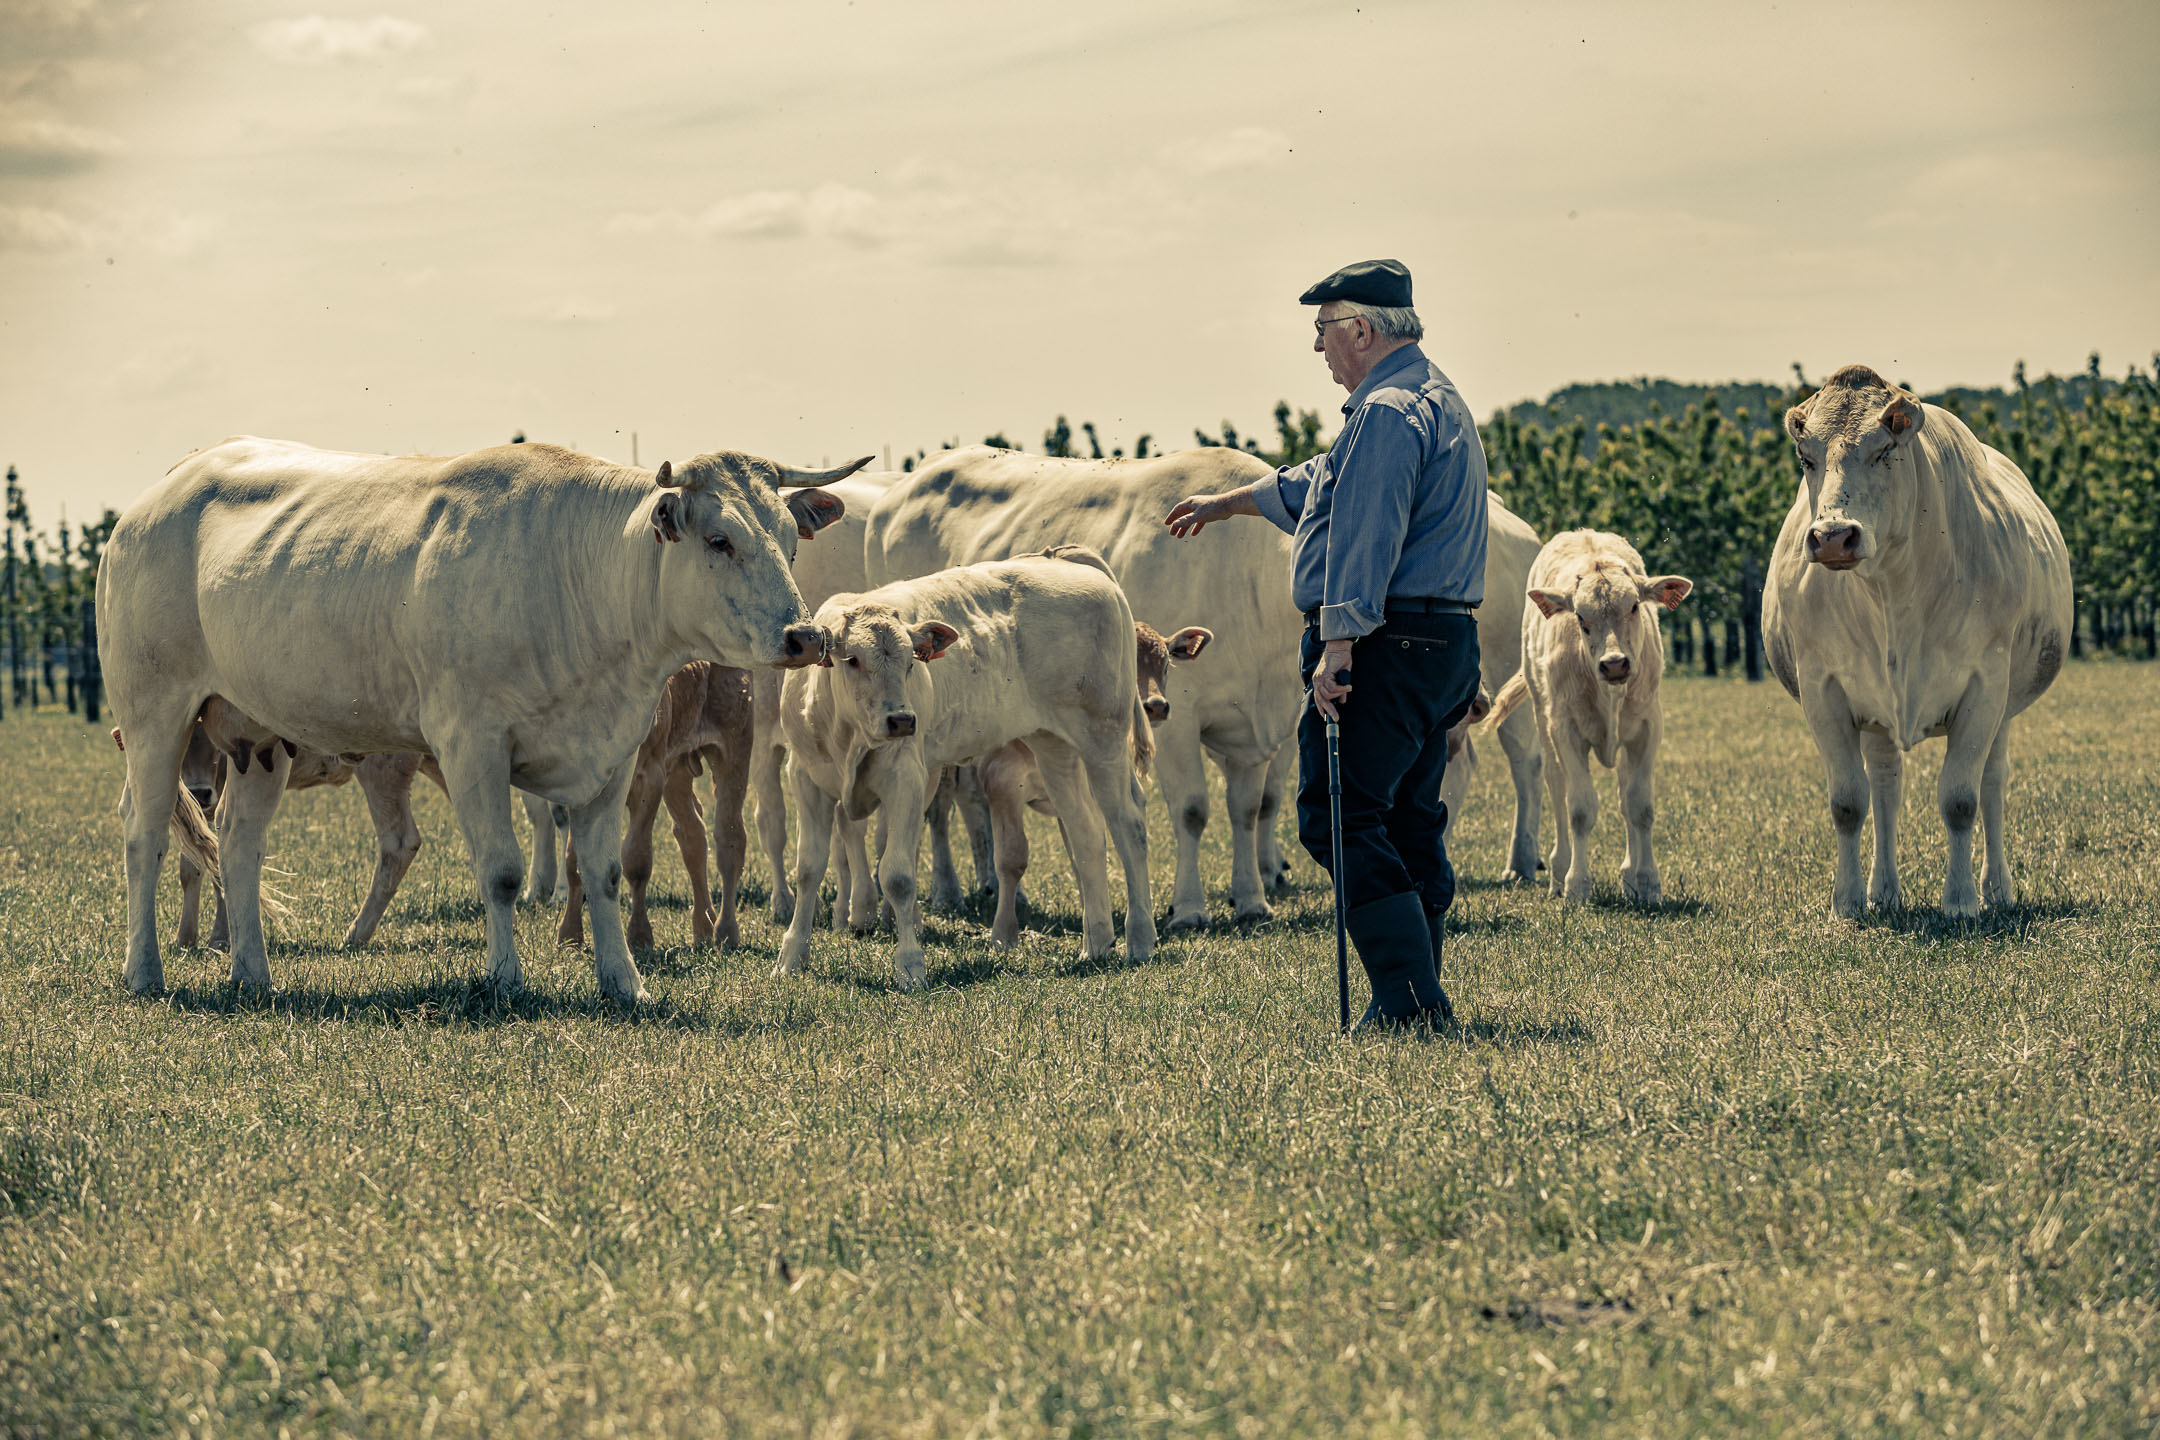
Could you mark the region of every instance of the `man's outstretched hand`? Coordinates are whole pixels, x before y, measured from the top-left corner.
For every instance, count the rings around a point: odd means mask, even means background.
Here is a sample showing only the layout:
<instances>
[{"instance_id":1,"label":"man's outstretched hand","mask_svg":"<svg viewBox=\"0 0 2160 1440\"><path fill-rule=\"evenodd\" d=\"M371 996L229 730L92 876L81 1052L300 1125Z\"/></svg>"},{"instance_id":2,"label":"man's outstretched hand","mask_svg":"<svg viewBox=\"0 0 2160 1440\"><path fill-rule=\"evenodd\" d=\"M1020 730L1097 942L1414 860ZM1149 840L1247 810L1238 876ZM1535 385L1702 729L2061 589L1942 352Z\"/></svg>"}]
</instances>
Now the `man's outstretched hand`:
<instances>
[{"instance_id":1,"label":"man's outstretched hand","mask_svg":"<svg viewBox=\"0 0 2160 1440\"><path fill-rule=\"evenodd\" d=\"M1252 498L1250 486L1242 489L1218 495L1194 495L1178 502L1166 518L1165 523L1178 538L1188 538L1199 533L1207 524L1241 515L1257 516L1261 513Z\"/></svg>"}]
</instances>

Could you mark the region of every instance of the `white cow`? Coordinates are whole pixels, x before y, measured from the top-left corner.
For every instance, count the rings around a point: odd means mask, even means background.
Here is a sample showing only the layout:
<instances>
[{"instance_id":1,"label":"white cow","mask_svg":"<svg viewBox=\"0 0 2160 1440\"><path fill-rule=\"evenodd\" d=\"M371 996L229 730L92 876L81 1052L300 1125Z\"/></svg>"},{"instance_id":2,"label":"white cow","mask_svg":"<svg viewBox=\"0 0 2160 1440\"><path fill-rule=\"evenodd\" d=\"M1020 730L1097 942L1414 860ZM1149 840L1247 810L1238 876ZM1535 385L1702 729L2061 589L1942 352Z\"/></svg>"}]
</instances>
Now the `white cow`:
<instances>
[{"instance_id":1,"label":"white cow","mask_svg":"<svg viewBox=\"0 0 2160 1440\"><path fill-rule=\"evenodd\" d=\"M1530 571L1541 549L1536 532L1488 490L1488 537L1483 600L1476 617L1481 659L1481 685L1487 697L1458 725L1459 735L1451 735L1451 753L1440 796L1448 811L1447 836L1455 836L1476 761L1469 731L1483 717L1492 697L1522 667L1523 622ZM1516 802L1509 863L1502 879L1513 884L1536 880L1542 761L1541 744L1532 714L1518 712L1496 729L1509 764Z\"/></svg>"},{"instance_id":2,"label":"white cow","mask_svg":"<svg viewBox=\"0 0 2160 1440\"><path fill-rule=\"evenodd\" d=\"M787 568L798 540L834 518L840 502L810 487L854 470L808 473L730 451L647 472L546 445L509 445L452 458L370 456L242 436L185 458L120 519L104 557L97 597L101 659L113 712L128 741L123 799L129 930L125 980L138 993L162 987L154 903L182 757L197 712L213 694L235 706L264 744L279 738L332 756L427 751L438 759L487 906L488 974L505 989L523 983L511 929L523 865L507 799L512 785L566 807L580 852L610 862L591 896L596 967L603 990L626 1003L645 997L615 902L625 790L664 680L695 657L743 667L814 663L825 637L805 616ZM290 748L271 744L269 764L232 777L219 823L236 983L269 983L258 903L264 832L289 777Z\"/></svg>"},{"instance_id":3,"label":"white cow","mask_svg":"<svg viewBox=\"0 0 2160 1440\"><path fill-rule=\"evenodd\" d=\"M1558 535L1544 545L1531 569L1522 626L1522 669L1496 695L1491 723L1501 725L1528 697L1541 741L1557 831L1549 868L1551 893L1573 901L1587 900L1591 890L1587 842L1599 808L1588 756L1618 771L1628 838L1621 883L1628 898L1651 905L1661 900L1661 884L1652 849L1654 759L1662 734L1662 643L1654 605L1676 608L1694 586L1681 576L1648 577L1639 554L1623 538L1603 532L1577 530Z\"/></svg>"},{"instance_id":4,"label":"white cow","mask_svg":"<svg viewBox=\"0 0 2160 1440\"><path fill-rule=\"evenodd\" d=\"M1151 954L1154 945L1144 816L1135 771L1150 747L1139 695L1130 607L1099 556L1080 547L975 565L830 599L816 614L830 638L826 663L788 676L781 713L800 830L795 859L796 910L780 951L783 972L804 968L833 824L856 830L880 807L889 833L878 876L897 928L896 977L908 989L925 982L915 870L925 798L945 766L974 760L1015 739L1027 740L1067 829L1079 874L1086 954L1106 955L1113 939L1102 831L1105 820L1123 866L1127 897L1126 953L1136 961Z\"/></svg>"},{"instance_id":5,"label":"white cow","mask_svg":"<svg viewBox=\"0 0 2160 1440\"><path fill-rule=\"evenodd\" d=\"M787 752L778 717L782 676L767 670L753 675L753 731L751 755L751 785L756 804L756 823L771 872L770 915L776 922L787 923L795 909L787 864L787 815L783 769ZM844 513L820 536L819 543L798 553L792 571L806 610L813 612L834 594L859 592L870 587L864 564L866 519L877 501L902 472L862 472L825 488L844 504Z\"/></svg>"},{"instance_id":6,"label":"white cow","mask_svg":"<svg viewBox=\"0 0 2160 1440\"><path fill-rule=\"evenodd\" d=\"M1205 626L1217 638L1206 665L1174 668L1166 686L1172 714L1156 735L1156 770L1179 845L1169 926L1174 930L1205 925L1208 910L1197 857L1210 808L1204 756L1212 755L1223 770L1231 824L1232 904L1240 922L1271 915L1264 893L1287 873L1274 829L1281 783L1269 784L1271 762L1286 774L1301 698L1296 659L1301 620L1290 601L1289 538L1267 525L1213 525L1194 540L1179 541L1162 523L1173 506L1187 495L1240 488L1272 472L1263 460L1228 448L1197 449L1144 460L1072 460L978 447L937 454L888 489L869 517L864 559L873 585L1070 543L1101 552L1123 586L1134 612L1158 621Z\"/></svg>"},{"instance_id":7,"label":"white cow","mask_svg":"<svg viewBox=\"0 0 2160 1440\"><path fill-rule=\"evenodd\" d=\"M1972 831L1976 817L1986 825L1985 900L1999 906L2015 902L2015 886L2003 848L2003 809L2010 721L2046 691L2058 672L2073 619L2069 557L2054 518L2012 461L1979 441L1962 421L1855 364L1841 370L1785 418L1802 470L1802 486L1783 524L1770 563L1763 618L1766 655L1784 687L1800 701L1824 764L1839 849L1832 907L1840 917L1902 904L1894 844L1902 793L1902 754L1932 735L1949 737L1937 792L1949 849L1940 907L1950 916L1975 916L1983 899L1973 880ZM1873 792L1875 854L1865 892L1860 880L1859 835Z\"/></svg>"}]
</instances>

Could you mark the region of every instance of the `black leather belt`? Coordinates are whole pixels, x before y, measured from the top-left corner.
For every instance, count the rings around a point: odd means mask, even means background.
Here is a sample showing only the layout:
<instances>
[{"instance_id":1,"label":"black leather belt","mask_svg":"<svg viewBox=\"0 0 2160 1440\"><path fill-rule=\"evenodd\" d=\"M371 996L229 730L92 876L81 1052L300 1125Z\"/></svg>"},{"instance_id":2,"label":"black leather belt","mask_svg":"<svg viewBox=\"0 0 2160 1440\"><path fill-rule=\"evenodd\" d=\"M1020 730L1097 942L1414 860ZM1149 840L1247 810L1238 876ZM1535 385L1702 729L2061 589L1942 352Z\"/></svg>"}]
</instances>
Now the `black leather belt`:
<instances>
[{"instance_id":1,"label":"black leather belt","mask_svg":"<svg viewBox=\"0 0 2160 1440\"><path fill-rule=\"evenodd\" d=\"M1385 603L1385 616L1390 618L1400 615L1458 614L1473 615L1478 607L1467 602L1443 599L1415 597L1391 597ZM1309 628L1319 625L1319 610L1303 612L1304 624Z\"/></svg>"}]
</instances>

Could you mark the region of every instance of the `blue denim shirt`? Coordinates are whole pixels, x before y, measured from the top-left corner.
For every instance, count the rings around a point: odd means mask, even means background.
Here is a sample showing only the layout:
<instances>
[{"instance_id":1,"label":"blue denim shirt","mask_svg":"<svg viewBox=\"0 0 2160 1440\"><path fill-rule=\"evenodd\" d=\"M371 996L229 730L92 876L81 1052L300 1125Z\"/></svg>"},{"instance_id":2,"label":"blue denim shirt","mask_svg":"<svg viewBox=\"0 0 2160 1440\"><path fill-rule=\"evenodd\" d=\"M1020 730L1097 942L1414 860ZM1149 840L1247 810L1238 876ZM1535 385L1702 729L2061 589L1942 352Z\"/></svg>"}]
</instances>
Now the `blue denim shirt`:
<instances>
[{"instance_id":1,"label":"blue denim shirt","mask_svg":"<svg viewBox=\"0 0 2160 1440\"><path fill-rule=\"evenodd\" d=\"M1322 640L1358 638L1382 626L1388 597L1439 599L1481 604L1488 531L1486 460L1473 418L1452 382L1413 343L1386 355L1344 403L1345 425L1330 451L1254 485L1253 498L1261 513L1294 537L1292 598L1299 611L1319 610Z\"/></svg>"}]
</instances>

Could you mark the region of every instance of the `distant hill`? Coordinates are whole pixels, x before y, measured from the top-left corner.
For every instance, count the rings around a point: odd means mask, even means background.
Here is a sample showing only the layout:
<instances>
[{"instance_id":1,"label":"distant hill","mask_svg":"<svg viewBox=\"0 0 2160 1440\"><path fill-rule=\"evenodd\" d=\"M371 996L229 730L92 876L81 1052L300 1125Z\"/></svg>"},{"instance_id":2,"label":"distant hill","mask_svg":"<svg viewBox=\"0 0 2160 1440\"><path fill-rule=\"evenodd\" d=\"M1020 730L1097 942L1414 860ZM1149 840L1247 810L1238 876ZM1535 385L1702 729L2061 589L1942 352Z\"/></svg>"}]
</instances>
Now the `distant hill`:
<instances>
[{"instance_id":1,"label":"distant hill","mask_svg":"<svg viewBox=\"0 0 2160 1440\"><path fill-rule=\"evenodd\" d=\"M1597 425L1635 425L1660 414L1677 416L1713 395L1728 419L1744 411L1752 429L1775 429L1789 405L1814 388L1794 368L1799 385L1780 385L1757 381L1687 382L1647 377L1624 380L1570 384L1541 401L1524 400L1501 411L1519 424L1537 424L1546 429L1580 419L1585 425L1584 454L1595 454ZM1988 387L1959 386L1921 396L1969 419L1991 404L2006 418L2017 403L2016 381L2024 377L2021 363L2011 386ZM2081 410L2096 390L2109 394L2123 382L2098 376L2096 357L2086 373L2069 376L2046 375L2030 383L2034 392L2055 403Z\"/></svg>"}]
</instances>

